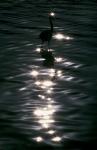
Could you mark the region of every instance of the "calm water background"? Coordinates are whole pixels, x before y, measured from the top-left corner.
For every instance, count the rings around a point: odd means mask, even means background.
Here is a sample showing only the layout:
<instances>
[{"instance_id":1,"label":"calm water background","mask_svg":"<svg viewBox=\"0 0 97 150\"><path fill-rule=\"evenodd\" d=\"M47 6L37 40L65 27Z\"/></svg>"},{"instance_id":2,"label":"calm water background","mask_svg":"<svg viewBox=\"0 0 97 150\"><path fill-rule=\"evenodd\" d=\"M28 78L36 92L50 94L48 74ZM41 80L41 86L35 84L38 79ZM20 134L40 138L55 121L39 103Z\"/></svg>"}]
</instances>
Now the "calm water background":
<instances>
[{"instance_id":1,"label":"calm water background","mask_svg":"<svg viewBox=\"0 0 97 150\"><path fill-rule=\"evenodd\" d=\"M56 0L19 0L15 1L9 0L5 0L0 3L0 82L1 80L0 87L0 150L26 149L28 148L46 146L47 149L49 146L60 149L68 143L72 141L76 143L83 143L87 143L96 141L97 137L97 92L96 94L97 86L97 4L95 0ZM56 15L54 19L54 31L72 37L72 40L63 40L59 41L52 38L51 46L55 57L59 57L63 60L60 62L55 62L55 69L59 72L59 76L55 75L54 81L49 75L51 70L48 68L43 66L43 61L40 55L35 49L39 47L40 41L38 36L43 29L49 29L48 12L54 11ZM41 84L45 81L50 82L49 88ZM37 77L33 77L33 71L37 70L39 74ZM7 80L3 82L2 78L6 78ZM41 79L42 83L37 84ZM72 147L74 144L68 144ZM14 82L6 82L10 80ZM78 144L79 149L81 148Z\"/></svg>"}]
</instances>

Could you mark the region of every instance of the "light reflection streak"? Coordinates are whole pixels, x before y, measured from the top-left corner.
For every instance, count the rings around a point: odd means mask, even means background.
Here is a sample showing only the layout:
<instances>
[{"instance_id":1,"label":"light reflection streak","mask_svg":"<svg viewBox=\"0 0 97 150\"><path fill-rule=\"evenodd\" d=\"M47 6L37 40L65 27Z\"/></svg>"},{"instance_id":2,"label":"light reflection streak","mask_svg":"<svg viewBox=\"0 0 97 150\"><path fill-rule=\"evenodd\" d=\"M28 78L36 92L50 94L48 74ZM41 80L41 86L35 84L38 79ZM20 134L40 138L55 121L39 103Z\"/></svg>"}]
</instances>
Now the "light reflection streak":
<instances>
[{"instance_id":1,"label":"light reflection streak","mask_svg":"<svg viewBox=\"0 0 97 150\"><path fill-rule=\"evenodd\" d=\"M46 97L43 95L38 95L41 99L45 99Z\"/></svg>"},{"instance_id":2,"label":"light reflection streak","mask_svg":"<svg viewBox=\"0 0 97 150\"><path fill-rule=\"evenodd\" d=\"M56 70L54 69L49 69L49 73L48 71L50 77L54 77L56 73Z\"/></svg>"},{"instance_id":3,"label":"light reflection streak","mask_svg":"<svg viewBox=\"0 0 97 150\"><path fill-rule=\"evenodd\" d=\"M60 70L57 71L57 76L60 77L62 77L62 71Z\"/></svg>"},{"instance_id":4,"label":"light reflection streak","mask_svg":"<svg viewBox=\"0 0 97 150\"><path fill-rule=\"evenodd\" d=\"M36 140L38 142L42 142L43 140L43 138L39 136L39 137L34 138L34 140Z\"/></svg>"},{"instance_id":5,"label":"light reflection streak","mask_svg":"<svg viewBox=\"0 0 97 150\"><path fill-rule=\"evenodd\" d=\"M40 86L42 88L48 88L52 86L53 85L55 84L50 80L37 81L39 80L35 81L35 85Z\"/></svg>"},{"instance_id":6,"label":"light reflection streak","mask_svg":"<svg viewBox=\"0 0 97 150\"><path fill-rule=\"evenodd\" d=\"M36 48L36 51L39 52L41 51L41 48Z\"/></svg>"},{"instance_id":7,"label":"light reflection streak","mask_svg":"<svg viewBox=\"0 0 97 150\"><path fill-rule=\"evenodd\" d=\"M27 89L26 87L22 87L24 88L20 88L19 91L23 91Z\"/></svg>"},{"instance_id":8,"label":"light reflection streak","mask_svg":"<svg viewBox=\"0 0 97 150\"><path fill-rule=\"evenodd\" d=\"M35 70L34 69L31 73L30 71L30 75L35 76L33 77L37 77L39 74L39 72Z\"/></svg>"},{"instance_id":9,"label":"light reflection streak","mask_svg":"<svg viewBox=\"0 0 97 150\"><path fill-rule=\"evenodd\" d=\"M40 47L36 48L35 51L39 53L41 52L42 48L40 48L41 46L40 44ZM51 52L53 51L54 51L54 50L50 48L50 49L47 50Z\"/></svg>"},{"instance_id":10,"label":"light reflection streak","mask_svg":"<svg viewBox=\"0 0 97 150\"><path fill-rule=\"evenodd\" d=\"M53 12L50 13L51 16L55 16L55 13Z\"/></svg>"},{"instance_id":11,"label":"light reflection streak","mask_svg":"<svg viewBox=\"0 0 97 150\"><path fill-rule=\"evenodd\" d=\"M47 124L49 127L50 123L54 123L54 120L48 119L46 118L48 117L43 117L43 119L39 120L39 123L43 125L42 126L45 124Z\"/></svg>"},{"instance_id":12,"label":"light reflection streak","mask_svg":"<svg viewBox=\"0 0 97 150\"><path fill-rule=\"evenodd\" d=\"M55 136L57 137L52 138L52 141L56 142L60 142L61 141L61 137Z\"/></svg>"},{"instance_id":13,"label":"light reflection streak","mask_svg":"<svg viewBox=\"0 0 97 150\"><path fill-rule=\"evenodd\" d=\"M34 58L36 59L32 59L39 62L45 60L44 58Z\"/></svg>"},{"instance_id":14,"label":"light reflection streak","mask_svg":"<svg viewBox=\"0 0 97 150\"><path fill-rule=\"evenodd\" d=\"M53 92L50 90L45 91L49 94L51 94Z\"/></svg>"},{"instance_id":15,"label":"light reflection streak","mask_svg":"<svg viewBox=\"0 0 97 150\"><path fill-rule=\"evenodd\" d=\"M43 123L42 122L42 127L45 128L49 128L49 124Z\"/></svg>"},{"instance_id":16,"label":"light reflection streak","mask_svg":"<svg viewBox=\"0 0 97 150\"><path fill-rule=\"evenodd\" d=\"M48 102L49 101L53 100L51 98L47 98Z\"/></svg>"},{"instance_id":17,"label":"light reflection streak","mask_svg":"<svg viewBox=\"0 0 97 150\"><path fill-rule=\"evenodd\" d=\"M79 65L75 65L74 68L76 68L76 69L83 66L81 65L83 64L77 64Z\"/></svg>"},{"instance_id":18,"label":"light reflection streak","mask_svg":"<svg viewBox=\"0 0 97 150\"><path fill-rule=\"evenodd\" d=\"M49 52L53 52L55 50L51 49L48 49Z\"/></svg>"},{"instance_id":19,"label":"light reflection streak","mask_svg":"<svg viewBox=\"0 0 97 150\"><path fill-rule=\"evenodd\" d=\"M39 105L39 107L36 106L33 112L33 113L35 117L36 123L37 121L37 126L40 126L40 130L44 130L42 131L49 135L53 135L49 138L51 138L50 141L54 142L58 142L62 139L58 136L58 134L53 128L56 122L55 117L55 113L60 109L59 106L60 105L55 105L55 99L53 98L54 88L54 87L56 84L55 80L56 81L54 77L59 77L59 78L63 76L63 74L62 70L57 69L53 68L40 70L38 71L37 67L36 70L32 70L32 72L30 74L31 76L36 77L34 83L36 86L34 87L40 89L40 91L38 95ZM59 63L64 61L64 59L60 57L59 57L55 59L56 62L60 62ZM39 136L34 139L38 142L43 141L43 138L40 136ZM39 52L41 51L41 48L36 48L36 51ZM54 137L52 137L55 133L56 136ZM49 51L52 51L52 49L49 49Z\"/></svg>"},{"instance_id":20,"label":"light reflection streak","mask_svg":"<svg viewBox=\"0 0 97 150\"><path fill-rule=\"evenodd\" d=\"M55 76L55 72L53 72L49 74L50 77L54 77Z\"/></svg>"},{"instance_id":21,"label":"light reflection streak","mask_svg":"<svg viewBox=\"0 0 97 150\"><path fill-rule=\"evenodd\" d=\"M50 69L49 71L50 73L54 73L55 71L55 69Z\"/></svg>"},{"instance_id":22,"label":"light reflection streak","mask_svg":"<svg viewBox=\"0 0 97 150\"><path fill-rule=\"evenodd\" d=\"M74 65L74 63L69 61L67 61L63 63L65 64L63 65L67 66Z\"/></svg>"},{"instance_id":23,"label":"light reflection streak","mask_svg":"<svg viewBox=\"0 0 97 150\"><path fill-rule=\"evenodd\" d=\"M62 33L58 33L54 35L53 38L59 40L69 40L74 39L72 37L64 35Z\"/></svg>"},{"instance_id":24,"label":"light reflection streak","mask_svg":"<svg viewBox=\"0 0 97 150\"><path fill-rule=\"evenodd\" d=\"M50 104L55 102L53 101L55 100L53 100L49 101Z\"/></svg>"},{"instance_id":25,"label":"light reflection streak","mask_svg":"<svg viewBox=\"0 0 97 150\"><path fill-rule=\"evenodd\" d=\"M43 128L49 128L52 123L54 123L53 115L55 111L54 109L53 111L53 107L49 107L49 105L46 107L42 108L38 108L34 111L34 115L38 117L38 122L41 126Z\"/></svg>"},{"instance_id":26,"label":"light reflection streak","mask_svg":"<svg viewBox=\"0 0 97 150\"><path fill-rule=\"evenodd\" d=\"M38 116L42 117L45 116L53 115L55 111L56 110L45 108L46 109L42 108L37 108L34 112L35 115Z\"/></svg>"},{"instance_id":27,"label":"light reflection streak","mask_svg":"<svg viewBox=\"0 0 97 150\"><path fill-rule=\"evenodd\" d=\"M48 87L42 86L39 87L42 89L46 89Z\"/></svg>"},{"instance_id":28,"label":"light reflection streak","mask_svg":"<svg viewBox=\"0 0 97 150\"><path fill-rule=\"evenodd\" d=\"M40 81L36 81L35 83L37 86L41 85L41 82Z\"/></svg>"},{"instance_id":29,"label":"light reflection streak","mask_svg":"<svg viewBox=\"0 0 97 150\"><path fill-rule=\"evenodd\" d=\"M55 119L55 114L58 110L59 105L56 106L55 99L51 98L53 97L54 88L53 85L55 85L55 81L52 80L52 79L54 76L59 77L63 77L63 72L64 71L53 68L45 70L45 69L41 71L39 68L39 72L37 68L36 69L31 71L30 74L31 76L36 77L34 83L38 89L40 88L39 94L38 95L39 103L39 107L35 107L33 113L35 117L37 124L38 127L37 130L43 130L46 134L51 135L50 138L51 138L50 141L57 143L59 143L62 139L62 137L58 136L58 134L56 130L52 130L54 129L54 126L57 121ZM59 58L56 58L56 62L63 62L63 64L68 65L66 66L73 65L75 64L71 62L66 60L61 57L57 57ZM64 76L64 80L69 81L73 80L74 78L73 76L65 75ZM45 140L40 136L38 134L38 137L36 137L33 139L37 142L42 142ZM20 91L26 90L26 87L22 88L21 87ZM44 79L43 76L44 76L48 77Z\"/></svg>"},{"instance_id":30,"label":"light reflection streak","mask_svg":"<svg viewBox=\"0 0 97 150\"><path fill-rule=\"evenodd\" d=\"M71 76L69 76L69 78L68 76L66 80L69 81L73 80L75 78Z\"/></svg>"},{"instance_id":31,"label":"light reflection streak","mask_svg":"<svg viewBox=\"0 0 97 150\"><path fill-rule=\"evenodd\" d=\"M64 59L60 57L57 57L55 58L56 62L62 62Z\"/></svg>"},{"instance_id":32,"label":"light reflection streak","mask_svg":"<svg viewBox=\"0 0 97 150\"><path fill-rule=\"evenodd\" d=\"M73 76L68 75L64 75L64 80L67 81L71 81L76 78Z\"/></svg>"},{"instance_id":33,"label":"light reflection streak","mask_svg":"<svg viewBox=\"0 0 97 150\"><path fill-rule=\"evenodd\" d=\"M48 108L52 108L54 107L50 104L48 104L47 106Z\"/></svg>"},{"instance_id":34,"label":"light reflection streak","mask_svg":"<svg viewBox=\"0 0 97 150\"><path fill-rule=\"evenodd\" d=\"M49 130L47 133L52 135L53 134L55 133L55 130Z\"/></svg>"},{"instance_id":35,"label":"light reflection streak","mask_svg":"<svg viewBox=\"0 0 97 150\"><path fill-rule=\"evenodd\" d=\"M41 93L37 96L41 99L39 100L43 100L42 102L44 106L43 107L39 106L41 107L36 107L34 111L33 112L33 113L35 116L37 120L37 122L40 126L42 130L43 129L48 130L49 128L49 131L45 131L47 135L48 134L49 134L53 135L55 132L52 128L54 123L55 123L54 115L55 113L58 109L55 105L54 107L54 101L55 103L54 99L51 98L50 95L53 94L53 85L55 85L55 84L51 79L51 78L46 80L42 79L42 80L40 79L39 81L39 77L37 72L35 71L37 70L32 70L34 71L30 74L33 75L37 75L36 81L34 82L36 86L37 84L38 88L42 88L43 93L41 95ZM56 73L56 70L52 68L47 70L48 71L48 75L51 77L55 76L58 75L56 76L61 76L62 73L61 70L58 70ZM38 142L42 141L44 140L40 137L37 137L36 140ZM56 140L57 143L58 139L57 137L56 139L52 139L52 141Z\"/></svg>"},{"instance_id":36,"label":"light reflection streak","mask_svg":"<svg viewBox=\"0 0 97 150\"><path fill-rule=\"evenodd\" d=\"M76 69L83 66L82 64L77 64L73 62L70 61L70 60L62 58L63 57L55 57L55 61L58 63L62 62L63 65L67 67L71 66L73 66L71 67Z\"/></svg>"},{"instance_id":37,"label":"light reflection streak","mask_svg":"<svg viewBox=\"0 0 97 150\"><path fill-rule=\"evenodd\" d=\"M49 87L53 85L53 82L49 80L44 80L46 81L42 81L44 82L42 83L45 87Z\"/></svg>"}]
</instances>

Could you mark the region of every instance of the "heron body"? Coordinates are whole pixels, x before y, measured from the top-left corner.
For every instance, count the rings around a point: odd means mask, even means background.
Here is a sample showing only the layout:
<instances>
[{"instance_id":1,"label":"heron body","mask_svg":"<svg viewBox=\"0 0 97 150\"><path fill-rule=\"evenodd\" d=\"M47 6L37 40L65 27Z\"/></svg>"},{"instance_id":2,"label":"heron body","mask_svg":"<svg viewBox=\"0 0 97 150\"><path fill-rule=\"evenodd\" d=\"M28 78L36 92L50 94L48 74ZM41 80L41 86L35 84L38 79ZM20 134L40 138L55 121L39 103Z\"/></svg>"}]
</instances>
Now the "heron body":
<instances>
[{"instance_id":1,"label":"heron body","mask_svg":"<svg viewBox=\"0 0 97 150\"><path fill-rule=\"evenodd\" d=\"M52 34L51 30L47 30L43 31L40 35L40 38L43 44L45 42L50 42L51 38L52 38Z\"/></svg>"}]
</instances>

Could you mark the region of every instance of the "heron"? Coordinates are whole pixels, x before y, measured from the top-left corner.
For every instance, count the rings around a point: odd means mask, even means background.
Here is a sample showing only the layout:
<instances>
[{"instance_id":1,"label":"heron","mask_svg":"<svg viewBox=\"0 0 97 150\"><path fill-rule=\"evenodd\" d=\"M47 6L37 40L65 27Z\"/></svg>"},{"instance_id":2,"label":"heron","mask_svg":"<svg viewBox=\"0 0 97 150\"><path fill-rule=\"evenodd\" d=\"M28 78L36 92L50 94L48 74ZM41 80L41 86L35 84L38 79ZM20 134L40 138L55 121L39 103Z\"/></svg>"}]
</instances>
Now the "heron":
<instances>
[{"instance_id":1,"label":"heron","mask_svg":"<svg viewBox=\"0 0 97 150\"><path fill-rule=\"evenodd\" d=\"M47 42L48 42L48 48L50 43L50 42L52 38L54 28L53 30L53 21L52 21L55 15L52 11L49 15L50 30L49 28L49 30L45 30L40 33L39 38L40 38L42 42L42 47L44 43Z\"/></svg>"}]
</instances>

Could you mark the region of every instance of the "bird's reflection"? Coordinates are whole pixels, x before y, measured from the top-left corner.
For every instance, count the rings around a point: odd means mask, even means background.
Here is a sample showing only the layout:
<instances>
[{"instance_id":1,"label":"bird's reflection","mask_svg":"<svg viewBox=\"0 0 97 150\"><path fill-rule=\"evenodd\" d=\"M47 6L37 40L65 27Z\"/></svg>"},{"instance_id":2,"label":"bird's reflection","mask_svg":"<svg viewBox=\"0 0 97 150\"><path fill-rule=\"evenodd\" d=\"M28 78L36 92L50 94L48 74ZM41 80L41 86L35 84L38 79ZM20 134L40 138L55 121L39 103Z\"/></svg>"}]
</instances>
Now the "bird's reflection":
<instances>
[{"instance_id":1,"label":"bird's reflection","mask_svg":"<svg viewBox=\"0 0 97 150\"><path fill-rule=\"evenodd\" d=\"M54 67L55 58L54 57L52 51L46 50L45 50L42 48L40 52L41 57L44 58L43 65L43 66L48 67Z\"/></svg>"}]
</instances>

